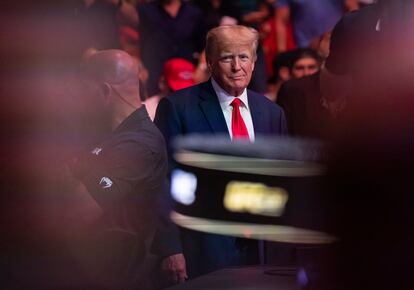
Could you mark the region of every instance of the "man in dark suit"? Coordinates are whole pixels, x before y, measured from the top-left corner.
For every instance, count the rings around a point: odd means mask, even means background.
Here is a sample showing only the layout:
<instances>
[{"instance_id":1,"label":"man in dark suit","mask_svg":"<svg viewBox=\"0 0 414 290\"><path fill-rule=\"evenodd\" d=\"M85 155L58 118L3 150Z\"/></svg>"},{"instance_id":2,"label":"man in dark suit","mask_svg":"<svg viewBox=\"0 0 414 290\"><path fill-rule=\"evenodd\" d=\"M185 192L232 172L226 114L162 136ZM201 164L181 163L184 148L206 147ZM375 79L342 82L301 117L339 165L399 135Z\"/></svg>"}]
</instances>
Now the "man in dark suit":
<instances>
[{"instance_id":1,"label":"man in dark suit","mask_svg":"<svg viewBox=\"0 0 414 290\"><path fill-rule=\"evenodd\" d=\"M256 51L258 43L258 34L256 30L243 26L222 26L210 30L206 39L206 57L207 65L212 77L209 81L178 91L160 101L154 121L163 134L167 143L169 156L171 157L170 141L176 136L196 133L217 135L228 134L232 140L239 139L254 141L259 135L276 135L285 134L287 130L284 114L282 109L262 95L246 89L250 81L256 59ZM210 272L227 266L240 264L240 251L236 247L234 238L188 231L181 231L183 251L187 264L190 278ZM167 258L163 260L164 265L169 265L168 270L175 281L180 281L185 274L185 262L180 249L173 252L160 254Z\"/></svg>"}]
</instances>

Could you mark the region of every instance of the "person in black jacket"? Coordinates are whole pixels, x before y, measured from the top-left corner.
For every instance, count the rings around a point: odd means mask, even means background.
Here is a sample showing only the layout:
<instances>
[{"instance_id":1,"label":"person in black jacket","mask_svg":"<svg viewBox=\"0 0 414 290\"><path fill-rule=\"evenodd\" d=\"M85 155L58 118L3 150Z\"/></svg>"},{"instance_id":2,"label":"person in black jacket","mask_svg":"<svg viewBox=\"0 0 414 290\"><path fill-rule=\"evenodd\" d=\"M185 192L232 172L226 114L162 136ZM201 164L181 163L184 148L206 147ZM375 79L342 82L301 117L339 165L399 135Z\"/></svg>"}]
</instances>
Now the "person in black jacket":
<instances>
[{"instance_id":1,"label":"person in black jacket","mask_svg":"<svg viewBox=\"0 0 414 290\"><path fill-rule=\"evenodd\" d=\"M83 184L79 190L86 190L95 200L102 210L102 215L95 225L85 246L86 255L78 255L85 265L92 262L93 268L87 270L92 279L91 284L109 289L147 289L148 270L145 264L146 242L151 236L156 226L156 220L159 213L158 201L165 188L167 165L166 147L161 133L151 121L145 108L139 99L138 71L136 62L125 52L118 50L109 50L96 52L87 60L86 73L89 84L98 91L95 104L97 109L104 111L111 127L96 144L80 155L72 166L74 174Z\"/></svg>"}]
</instances>

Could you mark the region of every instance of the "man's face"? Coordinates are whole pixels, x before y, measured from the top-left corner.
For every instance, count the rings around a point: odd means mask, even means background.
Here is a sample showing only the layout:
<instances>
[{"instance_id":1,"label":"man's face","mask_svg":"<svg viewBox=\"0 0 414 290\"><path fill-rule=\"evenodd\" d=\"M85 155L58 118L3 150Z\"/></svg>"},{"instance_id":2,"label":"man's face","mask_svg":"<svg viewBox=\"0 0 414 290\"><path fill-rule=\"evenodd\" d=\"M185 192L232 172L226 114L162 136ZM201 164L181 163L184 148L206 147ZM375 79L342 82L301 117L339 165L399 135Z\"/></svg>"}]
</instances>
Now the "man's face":
<instances>
[{"instance_id":1,"label":"man's face","mask_svg":"<svg viewBox=\"0 0 414 290\"><path fill-rule=\"evenodd\" d=\"M211 58L208 63L211 74L215 81L228 93L233 96L239 96L249 84L253 72L255 59L252 50L252 46L248 44L238 42L237 40L219 44L215 54Z\"/></svg>"},{"instance_id":2,"label":"man's face","mask_svg":"<svg viewBox=\"0 0 414 290\"><path fill-rule=\"evenodd\" d=\"M306 76L311 75L319 71L320 67L317 60L311 57L304 57L306 58L302 58L295 62L292 69L292 77L295 78L301 78Z\"/></svg>"}]
</instances>

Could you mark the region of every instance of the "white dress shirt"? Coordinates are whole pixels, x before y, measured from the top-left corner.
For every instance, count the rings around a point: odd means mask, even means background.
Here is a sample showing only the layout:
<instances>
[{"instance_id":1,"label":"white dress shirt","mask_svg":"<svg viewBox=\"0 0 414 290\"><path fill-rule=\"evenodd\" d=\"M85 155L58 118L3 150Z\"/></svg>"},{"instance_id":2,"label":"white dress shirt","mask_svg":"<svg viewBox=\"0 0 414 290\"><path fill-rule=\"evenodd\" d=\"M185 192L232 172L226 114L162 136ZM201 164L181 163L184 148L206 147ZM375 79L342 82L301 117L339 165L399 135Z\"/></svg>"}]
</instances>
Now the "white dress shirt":
<instances>
[{"instance_id":1,"label":"white dress shirt","mask_svg":"<svg viewBox=\"0 0 414 290\"><path fill-rule=\"evenodd\" d=\"M217 96L222 110L231 139L233 139L232 132L232 115L233 107L230 105L235 98L235 97L228 94L225 90L221 88L213 78L211 78L211 82L214 90ZM249 139L253 142L255 137L253 123L248 103L247 93L247 89L244 89L243 93L238 97L241 102L240 108L240 112L247 129L249 135Z\"/></svg>"}]
</instances>

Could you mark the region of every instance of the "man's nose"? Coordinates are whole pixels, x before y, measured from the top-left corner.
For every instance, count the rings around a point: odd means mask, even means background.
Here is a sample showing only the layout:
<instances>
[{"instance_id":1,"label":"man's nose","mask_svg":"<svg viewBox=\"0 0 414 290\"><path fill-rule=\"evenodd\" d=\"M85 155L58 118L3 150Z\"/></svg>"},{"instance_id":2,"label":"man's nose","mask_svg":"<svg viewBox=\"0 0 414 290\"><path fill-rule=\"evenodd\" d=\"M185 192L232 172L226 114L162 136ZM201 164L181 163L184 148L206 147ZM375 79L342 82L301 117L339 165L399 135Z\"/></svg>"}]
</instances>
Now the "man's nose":
<instances>
[{"instance_id":1,"label":"man's nose","mask_svg":"<svg viewBox=\"0 0 414 290\"><path fill-rule=\"evenodd\" d=\"M304 76L308 76L311 75L312 71L311 69L305 67L304 72Z\"/></svg>"},{"instance_id":2,"label":"man's nose","mask_svg":"<svg viewBox=\"0 0 414 290\"><path fill-rule=\"evenodd\" d=\"M241 66L240 59L237 57L236 56L233 60L232 65L232 69L237 71L238 70L242 69L241 68Z\"/></svg>"}]
</instances>

